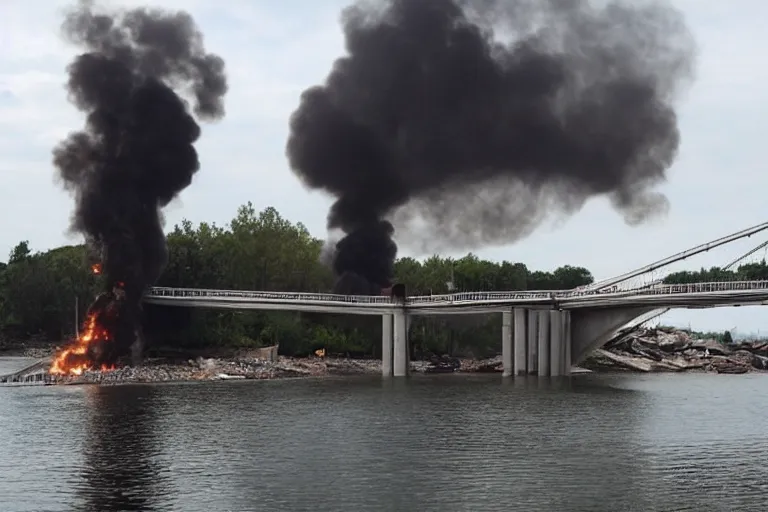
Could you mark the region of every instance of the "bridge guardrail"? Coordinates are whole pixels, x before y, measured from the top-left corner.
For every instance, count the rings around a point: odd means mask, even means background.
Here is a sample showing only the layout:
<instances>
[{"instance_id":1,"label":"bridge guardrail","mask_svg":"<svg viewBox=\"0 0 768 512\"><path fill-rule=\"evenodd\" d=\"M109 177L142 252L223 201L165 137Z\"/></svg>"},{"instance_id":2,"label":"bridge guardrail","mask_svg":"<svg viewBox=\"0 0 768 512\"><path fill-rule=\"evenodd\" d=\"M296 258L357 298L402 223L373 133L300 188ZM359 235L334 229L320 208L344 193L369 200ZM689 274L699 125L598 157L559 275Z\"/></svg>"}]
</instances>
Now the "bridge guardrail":
<instances>
[{"instance_id":1,"label":"bridge guardrail","mask_svg":"<svg viewBox=\"0 0 768 512\"><path fill-rule=\"evenodd\" d=\"M664 295L757 290L768 290L768 281L725 281L721 282L655 285L624 290L614 287L609 291L600 291L593 289L556 290L548 291L466 292L447 294L408 297L408 304L413 305L436 305L449 303L517 301L550 299L554 301L566 299L574 300L601 297L621 297L643 295ZM151 297L219 299L235 299L275 301L292 301L312 303L375 304L392 304L396 302L389 296L356 296L319 293L227 290L155 287L149 290L147 295Z\"/></svg>"},{"instance_id":2,"label":"bridge guardrail","mask_svg":"<svg viewBox=\"0 0 768 512\"><path fill-rule=\"evenodd\" d=\"M507 292L463 292L450 294L446 294L423 296L412 296L407 298L410 304L422 304L451 302L484 301L492 300L541 299L554 298L558 292L548 291L511 291Z\"/></svg>"},{"instance_id":3,"label":"bridge guardrail","mask_svg":"<svg viewBox=\"0 0 768 512\"><path fill-rule=\"evenodd\" d=\"M181 288L155 287L148 290L147 295L153 297L198 298L221 298L275 300L293 300L314 302L318 301L363 304L391 304L395 302L390 296L370 296L342 295L319 293L228 290ZM458 293L423 296L412 296L407 298L410 304L477 301L490 300L543 299L573 295L570 291L512 291L508 292L462 292Z\"/></svg>"},{"instance_id":4,"label":"bridge guardrail","mask_svg":"<svg viewBox=\"0 0 768 512\"><path fill-rule=\"evenodd\" d=\"M317 302L333 302L363 304L390 304L394 301L388 296L351 296L319 293L254 291L181 288L154 287L147 292L147 296L156 297L183 298L203 298L208 299L223 298L240 299L283 300Z\"/></svg>"},{"instance_id":5,"label":"bridge guardrail","mask_svg":"<svg viewBox=\"0 0 768 512\"><path fill-rule=\"evenodd\" d=\"M768 289L768 281L762 280L758 281L730 281L698 283L678 284L662 284L619 291L605 295L658 295L679 294L700 293L723 292L737 291L760 290Z\"/></svg>"}]
</instances>

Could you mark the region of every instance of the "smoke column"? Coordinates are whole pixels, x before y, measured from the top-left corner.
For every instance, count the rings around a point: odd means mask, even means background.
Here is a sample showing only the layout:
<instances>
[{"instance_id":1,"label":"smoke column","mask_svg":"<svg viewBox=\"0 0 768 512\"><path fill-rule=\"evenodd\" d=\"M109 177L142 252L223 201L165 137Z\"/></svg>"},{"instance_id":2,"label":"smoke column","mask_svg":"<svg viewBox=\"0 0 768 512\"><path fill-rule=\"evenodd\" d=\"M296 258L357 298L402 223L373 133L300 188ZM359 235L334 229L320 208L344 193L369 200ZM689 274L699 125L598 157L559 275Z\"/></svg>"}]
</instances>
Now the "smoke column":
<instances>
[{"instance_id":1,"label":"smoke column","mask_svg":"<svg viewBox=\"0 0 768 512\"><path fill-rule=\"evenodd\" d=\"M71 101L87 115L85 130L73 133L54 150L54 162L66 189L72 191L76 200L72 229L84 234L89 245L101 263L107 289L91 308L104 309L104 302L121 303L114 324L109 327L112 342L98 358L102 361L112 362L139 347L141 302L145 290L157 280L167 261L167 250L160 210L190 183L200 164L193 144L200 135L200 128L185 103L171 87L181 90L191 98L194 114L202 120L216 120L224 115L223 98L228 88L221 57L204 52L202 36L190 15L143 8L107 14L94 12L92 2L82 2L67 15L62 26L66 38L86 49L69 66L68 90Z\"/></svg>"},{"instance_id":2,"label":"smoke column","mask_svg":"<svg viewBox=\"0 0 768 512\"><path fill-rule=\"evenodd\" d=\"M345 236L336 246L332 259L339 293L375 293L390 283L395 255L393 220L400 242L421 250L463 249L514 242L531 233L549 214L574 214L590 197L606 195L631 225L667 209L667 199L653 188L666 179L666 172L676 157L680 138L674 104L680 88L692 79L695 44L679 12L661 3L625 5L606 1L600 8L585 0L391 0L359 3L345 9L341 16L348 54L336 60L325 84L307 89L291 119L287 153L292 169L308 187L327 191L337 198L328 216L328 229L344 231Z\"/></svg>"}]
</instances>

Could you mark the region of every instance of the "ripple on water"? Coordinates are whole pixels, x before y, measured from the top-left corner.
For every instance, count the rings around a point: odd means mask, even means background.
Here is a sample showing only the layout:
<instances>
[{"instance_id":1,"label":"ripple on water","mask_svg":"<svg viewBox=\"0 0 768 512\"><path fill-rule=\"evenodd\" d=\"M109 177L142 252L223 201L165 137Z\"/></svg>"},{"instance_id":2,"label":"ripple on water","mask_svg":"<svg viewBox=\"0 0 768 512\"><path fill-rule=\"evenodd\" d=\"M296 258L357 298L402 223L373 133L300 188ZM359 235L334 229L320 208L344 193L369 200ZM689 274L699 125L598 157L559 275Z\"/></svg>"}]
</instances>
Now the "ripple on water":
<instances>
[{"instance_id":1,"label":"ripple on water","mask_svg":"<svg viewBox=\"0 0 768 512\"><path fill-rule=\"evenodd\" d=\"M404 383L371 379L224 383L152 386L0 388L0 496L12 511L102 510L267 511L285 510L450 511L509 510L557 512L711 510L762 510L768 479L763 441L768 433L768 400L759 392L768 382L764 376L693 376L583 376L569 382L542 382L536 379L504 382L496 376L416 378Z\"/></svg>"}]
</instances>

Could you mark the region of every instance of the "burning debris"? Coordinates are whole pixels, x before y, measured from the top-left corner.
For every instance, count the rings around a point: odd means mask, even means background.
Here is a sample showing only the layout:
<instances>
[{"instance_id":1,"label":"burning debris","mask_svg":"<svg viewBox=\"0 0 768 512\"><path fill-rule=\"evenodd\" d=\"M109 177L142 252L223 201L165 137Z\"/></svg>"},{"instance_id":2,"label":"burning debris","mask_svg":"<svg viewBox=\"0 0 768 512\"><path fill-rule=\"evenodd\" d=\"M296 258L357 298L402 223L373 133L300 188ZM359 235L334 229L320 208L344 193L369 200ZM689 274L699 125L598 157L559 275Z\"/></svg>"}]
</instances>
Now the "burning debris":
<instances>
[{"instance_id":1,"label":"burning debris","mask_svg":"<svg viewBox=\"0 0 768 512\"><path fill-rule=\"evenodd\" d=\"M679 138L674 102L680 88L692 75L694 44L680 13L662 2L635 4L618 2L598 3L582 0L384 0L380 2L361 1L342 12L347 55L336 60L324 84L306 90L291 120L287 152L291 167L307 186L329 192L337 198L328 215L328 228L345 233L331 257L339 293L374 293L390 284L396 252L393 224L398 227L398 242L420 251L471 249L513 242L529 235L550 213L573 214L592 196L607 196L631 225L666 207L666 199L652 188L663 181L677 153Z\"/></svg>"},{"instance_id":2,"label":"burning debris","mask_svg":"<svg viewBox=\"0 0 768 512\"><path fill-rule=\"evenodd\" d=\"M94 362L103 358L101 353L110 339L109 331L104 327L103 316L114 316L114 308L105 308L101 310L92 307L87 316L83 333L79 335L74 345L60 352L51 366L50 373L54 375L82 375L85 371L94 369ZM103 363L100 367L95 367L104 372L115 368ZM99 296L98 303L103 296Z\"/></svg>"},{"instance_id":3,"label":"burning debris","mask_svg":"<svg viewBox=\"0 0 768 512\"><path fill-rule=\"evenodd\" d=\"M203 38L189 14L143 8L109 13L95 9L93 1L83 1L68 13L62 28L69 40L87 49L70 64L68 88L73 103L86 114L86 129L72 134L54 150L54 163L66 188L77 200L71 229L83 234L98 263L91 266L94 274L101 274L106 289L89 308L83 334L55 360L51 373L78 373L85 369L113 367L127 356L139 357L143 347L141 328L141 303L144 291L156 281L167 262L167 249L159 210L190 184L200 165L194 145L200 134L200 127L175 89L189 93L197 118L214 121L224 115L223 98L228 88L222 58L204 51Z\"/></svg>"}]
</instances>

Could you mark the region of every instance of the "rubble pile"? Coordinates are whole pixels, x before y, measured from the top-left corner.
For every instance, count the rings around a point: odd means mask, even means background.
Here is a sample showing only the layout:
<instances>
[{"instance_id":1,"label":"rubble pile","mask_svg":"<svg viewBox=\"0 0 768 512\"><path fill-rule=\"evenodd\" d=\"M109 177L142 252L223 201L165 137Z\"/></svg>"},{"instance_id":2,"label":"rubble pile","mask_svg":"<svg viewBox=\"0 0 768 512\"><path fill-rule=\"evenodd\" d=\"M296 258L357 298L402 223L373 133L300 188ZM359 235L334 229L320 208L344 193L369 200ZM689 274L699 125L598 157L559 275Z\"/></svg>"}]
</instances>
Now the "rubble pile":
<instances>
[{"instance_id":1,"label":"rubble pile","mask_svg":"<svg viewBox=\"0 0 768 512\"><path fill-rule=\"evenodd\" d=\"M756 341L725 344L713 339L698 339L688 331L670 328L646 328L640 327L621 335L593 353L578 366L593 371L615 371L666 372L700 371L736 374L768 370L768 341ZM378 359L358 359L327 357L293 358L272 354L268 357L254 357L254 352L230 358L202 358L185 360L150 359L135 367L128 366L108 371L87 371L81 375L54 376L54 382L64 384L110 384L171 382L319 377L337 375L380 375L382 362ZM503 370L501 357L480 360L433 355L421 361L411 361L411 371L415 373L495 373Z\"/></svg>"},{"instance_id":2,"label":"rubble pile","mask_svg":"<svg viewBox=\"0 0 768 512\"><path fill-rule=\"evenodd\" d=\"M139 367L124 367L105 372L95 371L88 371L78 376L65 376L57 378L55 382L63 384L113 384L225 380L248 379L269 379L299 377L313 377L333 375L375 374L381 372L381 362L376 360L326 359L301 359L281 357L276 361L253 359L240 359L228 360L216 358L206 359L200 357L182 364L171 364L158 360L147 360Z\"/></svg>"},{"instance_id":3,"label":"rubble pile","mask_svg":"<svg viewBox=\"0 0 768 512\"><path fill-rule=\"evenodd\" d=\"M597 350L579 366L592 370L619 369L644 372L671 371L675 372L694 370L736 374L759 370L768 370L768 342L759 341L724 344L712 339L696 339L687 331L670 328L639 328L614 339L601 349Z\"/></svg>"}]
</instances>

